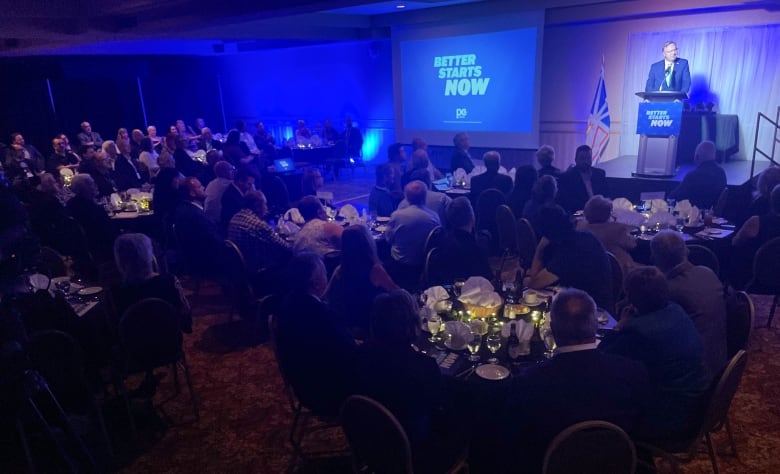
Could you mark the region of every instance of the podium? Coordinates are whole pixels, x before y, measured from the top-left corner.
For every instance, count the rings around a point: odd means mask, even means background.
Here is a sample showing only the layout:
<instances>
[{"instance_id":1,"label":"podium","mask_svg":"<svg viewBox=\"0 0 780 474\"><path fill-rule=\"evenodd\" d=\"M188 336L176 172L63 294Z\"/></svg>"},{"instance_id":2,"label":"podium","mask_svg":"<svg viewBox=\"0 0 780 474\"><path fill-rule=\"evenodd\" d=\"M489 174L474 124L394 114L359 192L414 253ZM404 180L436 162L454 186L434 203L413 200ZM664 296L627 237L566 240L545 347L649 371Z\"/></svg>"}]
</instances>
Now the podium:
<instances>
[{"instance_id":1,"label":"podium","mask_svg":"<svg viewBox=\"0 0 780 474\"><path fill-rule=\"evenodd\" d=\"M636 172L631 173L635 176L661 178L668 178L676 175L676 154L682 119L683 105L682 101L688 98L686 93L677 91L655 91L653 92L636 92L637 96L643 99L638 108L637 133L640 137Z\"/></svg>"}]
</instances>

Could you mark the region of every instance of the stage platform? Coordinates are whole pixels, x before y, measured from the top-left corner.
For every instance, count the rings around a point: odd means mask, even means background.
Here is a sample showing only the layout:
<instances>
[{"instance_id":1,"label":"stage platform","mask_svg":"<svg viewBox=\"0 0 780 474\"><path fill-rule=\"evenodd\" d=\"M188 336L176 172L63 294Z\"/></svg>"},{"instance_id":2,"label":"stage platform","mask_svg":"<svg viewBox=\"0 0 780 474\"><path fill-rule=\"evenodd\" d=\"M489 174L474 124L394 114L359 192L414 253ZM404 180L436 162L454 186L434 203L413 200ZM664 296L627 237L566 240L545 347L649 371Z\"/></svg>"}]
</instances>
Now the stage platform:
<instances>
[{"instance_id":1,"label":"stage platform","mask_svg":"<svg viewBox=\"0 0 780 474\"><path fill-rule=\"evenodd\" d=\"M674 189L689 171L696 167L692 164L683 164L678 167L675 176L671 178L649 178L632 176L632 172L636 171L637 156L625 155L609 161L599 163L595 166L602 169L606 172L610 194L614 197L619 196L638 201L640 192L650 192L663 191L667 193ZM727 174L727 184L731 187L742 185L750 179L750 173L751 161L747 160L739 160L719 164ZM762 159L756 161L754 175L758 174L770 165L769 161Z\"/></svg>"}]
</instances>

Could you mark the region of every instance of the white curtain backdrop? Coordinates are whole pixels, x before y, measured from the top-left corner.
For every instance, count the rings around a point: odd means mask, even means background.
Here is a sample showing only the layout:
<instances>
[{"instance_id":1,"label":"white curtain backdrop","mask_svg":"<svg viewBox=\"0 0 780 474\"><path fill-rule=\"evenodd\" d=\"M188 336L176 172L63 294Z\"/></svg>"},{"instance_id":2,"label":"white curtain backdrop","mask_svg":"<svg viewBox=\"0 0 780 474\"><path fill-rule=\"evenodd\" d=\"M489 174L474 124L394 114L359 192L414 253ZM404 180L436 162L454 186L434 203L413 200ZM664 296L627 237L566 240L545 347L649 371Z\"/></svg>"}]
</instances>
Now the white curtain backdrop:
<instances>
[{"instance_id":1,"label":"white curtain backdrop","mask_svg":"<svg viewBox=\"0 0 780 474\"><path fill-rule=\"evenodd\" d=\"M740 131L740 158L751 159L753 154L753 142L755 138L757 113L762 112L774 120L780 101L780 24L748 27L695 29L631 34L629 38L623 95L622 123L624 127L621 134L620 155L637 155L639 137L636 133L637 107L640 99L633 94L644 89L650 64L663 58L661 49L664 42L671 40L677 43L679 57L687 59L690 65L692 84L689 95L694 106L699 102L713 102L718 113L738 115ZM765 122L761 127L758 148L771 151L772 135ZM775 160L780 154L776 152Z\"/></svg>"}]
</instances>

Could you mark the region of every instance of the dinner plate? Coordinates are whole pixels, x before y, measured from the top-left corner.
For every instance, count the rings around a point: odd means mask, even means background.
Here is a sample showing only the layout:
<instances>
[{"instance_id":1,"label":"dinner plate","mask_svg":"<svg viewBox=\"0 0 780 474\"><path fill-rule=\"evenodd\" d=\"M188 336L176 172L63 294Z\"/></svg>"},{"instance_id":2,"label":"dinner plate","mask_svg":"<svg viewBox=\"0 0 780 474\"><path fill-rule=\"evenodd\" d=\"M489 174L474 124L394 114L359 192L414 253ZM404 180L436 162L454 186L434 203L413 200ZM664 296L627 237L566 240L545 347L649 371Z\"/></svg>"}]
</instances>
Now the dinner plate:
<instances>
[{"instance_id":1,"label":"dinner plate","mask_svg":"<svg viewBox=\"0 0 780 474\"><path fill-rule=\"evenodd\" d=\"M374 229L378 232L385 233L388 227L387 225L386 225L379 225Z\"/></svg>"},{"instance_id":2,"label":"dinner plate","mask_svg":"<svg viewBox=\"0 0 780 474\"><path fill-rule=\"evenodd\" d=\"M508 377L510 373L509 369L500 365L494 364L485 364L476 368L475 372L481 377L488 380L500 380L504 379Z\"/></svg>"},{"instance_id":3,"label":"dinner plate","mask_svg":"<svg viewBox=\"0 0 780 474\"><path fill-rule=\"evenodd\" d=\"M376 219L377 222L389 222L390 218L389 216L378 216Z\"/></svg>"},{"instance_id":4,"label":"dinner plate","mask_svg":"<svg viewBox=\"0 0 780 474\"><path fill-rule=\"evenodd\" d=\"M77 294L84 296L94 295L99 293L103 291L103 287L86 287L79 290Z\"/></svg>"},{"instance_id":5,"label":"dinner plate","mask_svg":"<svg viewBox=\"0 0 780 474\"><path fill-rule=\"evenodd\" d=\"M51 279L52 286L66 281L70 282L70 277L66 276L61 276L59 277L55 277Z\"/></svg>"}]
</instances>

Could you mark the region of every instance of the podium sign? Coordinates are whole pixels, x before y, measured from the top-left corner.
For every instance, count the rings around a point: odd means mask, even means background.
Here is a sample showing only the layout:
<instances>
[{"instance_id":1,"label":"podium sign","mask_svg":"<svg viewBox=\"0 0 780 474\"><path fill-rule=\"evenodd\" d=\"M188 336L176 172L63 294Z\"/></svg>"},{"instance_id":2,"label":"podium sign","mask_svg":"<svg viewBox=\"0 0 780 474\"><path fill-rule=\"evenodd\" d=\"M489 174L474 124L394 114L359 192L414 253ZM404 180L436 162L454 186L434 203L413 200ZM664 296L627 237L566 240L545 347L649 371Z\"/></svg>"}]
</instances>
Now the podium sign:
<instances>
[{"instance_id":1,"label":"podium sign","mask_svg":"<svg viewBox=\"0 0 780 474\"><path fill-rule=\"evenodd\" d=\"M644 102L639 104L639 109L636 133L641 135L656 136L678 136L680 132L683 107L683 102Z\"/></svg>"},{"instance_id":2,"label":"podium sign","mask_svg":"<svg viewBox=\"0 0 780 474\"><path fill-rule=\"evenodd\" d=\"M649 92L640 92L635 94L645 100L639 104L637 124L637 132L640 136L637 164L637 170L633 175L647 177L674 177L676 169L676 157L678 137L680 132L683 106L682 100L687 99L687 94L675 91Z\"/></svg>"}]
</instances>

